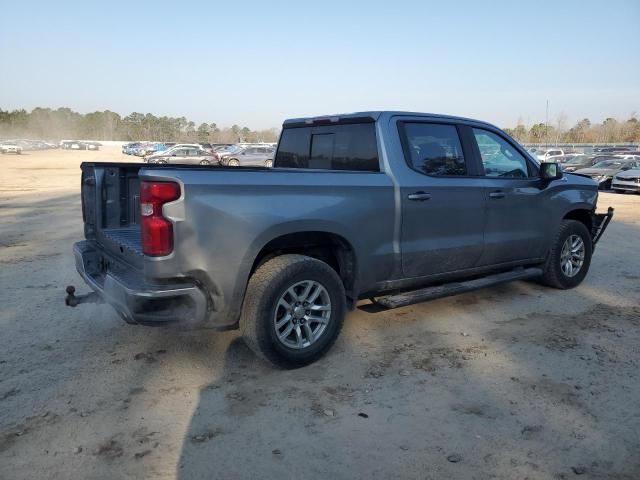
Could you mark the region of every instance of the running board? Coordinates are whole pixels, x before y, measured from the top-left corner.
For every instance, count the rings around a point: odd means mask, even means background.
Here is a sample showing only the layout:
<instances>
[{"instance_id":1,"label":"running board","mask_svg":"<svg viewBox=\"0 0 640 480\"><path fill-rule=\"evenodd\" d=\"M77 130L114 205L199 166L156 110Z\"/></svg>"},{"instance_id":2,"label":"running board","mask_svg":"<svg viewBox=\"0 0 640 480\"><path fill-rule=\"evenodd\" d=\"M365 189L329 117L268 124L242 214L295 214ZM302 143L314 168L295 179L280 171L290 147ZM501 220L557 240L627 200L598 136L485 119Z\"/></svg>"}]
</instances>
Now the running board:
<instances>
[{"instance_id":1,"label":"running board","mask_svg":"<svg viewBox=\"0 0 640 480\"><path fill-rule=\"evenodd\" d=\"M374 303L389 309L405 306L421 302L459 294L491 286L493 286L517 280L527 279L541 276L544 272L539 268L519 268L511 271L495 274L472 280L461 282L450 283L401 293L394 295L389 295L375 298Z\"/></svg>"}]
</instances>

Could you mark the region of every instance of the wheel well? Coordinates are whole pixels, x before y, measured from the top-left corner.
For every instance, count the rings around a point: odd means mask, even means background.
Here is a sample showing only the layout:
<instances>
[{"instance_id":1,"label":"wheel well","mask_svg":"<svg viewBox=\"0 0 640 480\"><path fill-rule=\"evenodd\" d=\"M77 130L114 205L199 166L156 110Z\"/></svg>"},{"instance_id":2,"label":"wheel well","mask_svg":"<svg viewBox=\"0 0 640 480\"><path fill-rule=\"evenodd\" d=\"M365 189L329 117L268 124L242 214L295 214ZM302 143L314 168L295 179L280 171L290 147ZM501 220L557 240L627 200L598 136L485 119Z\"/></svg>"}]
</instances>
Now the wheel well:
<instances>
[{"instance_id":1,"label":"wheel well","mask_svg":"<svg viewBox=\"0 0 640 480\"><path fill-rule=\"evenodd\" d=\"M344 238L336 234L324 232L310 231L312 232L298 232L285 235L275 238L265 245L256 257L251 270L251 274L264 263L273 257L285 254L300 254L315 258L324 262L333 268L342 280L347 296L351 301L355 303L355 277L356 261L354 249Z\"/></svg>"},{"instance_id":2,"label":"wheel well","mask_svg":"<svg viewBox=\"0 0 640 480\"><path fill-rule=\"evenodd\" d=\"M583 209L578 209L580 210L575 210L571 211L565 215L563 219L567 219L574 220L578 221L584 224L591 233L592 229L592 219L591 212L587 210Z\"/></svg>"}]
</instances>

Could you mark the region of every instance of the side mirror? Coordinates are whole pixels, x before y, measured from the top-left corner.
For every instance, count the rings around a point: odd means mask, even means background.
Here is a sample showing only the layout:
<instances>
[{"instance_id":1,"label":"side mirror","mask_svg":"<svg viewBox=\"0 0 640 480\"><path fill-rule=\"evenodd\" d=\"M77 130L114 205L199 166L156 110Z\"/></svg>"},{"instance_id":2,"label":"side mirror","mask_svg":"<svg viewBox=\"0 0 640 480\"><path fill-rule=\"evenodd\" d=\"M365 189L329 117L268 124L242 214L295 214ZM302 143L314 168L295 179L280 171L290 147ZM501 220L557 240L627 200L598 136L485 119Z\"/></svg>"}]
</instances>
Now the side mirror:
<instances>
[{"instance_id":1,"label":"side mirror","mask_svg":"<svg viewBox=\"0 0 640 480\"><path fill-rule=\"evenodd\" d=\"M558 163L552 162L546 162L540 164L540 179L545 182L548 182L562 178L563 173Z\"/></svg>"}]
</instances>

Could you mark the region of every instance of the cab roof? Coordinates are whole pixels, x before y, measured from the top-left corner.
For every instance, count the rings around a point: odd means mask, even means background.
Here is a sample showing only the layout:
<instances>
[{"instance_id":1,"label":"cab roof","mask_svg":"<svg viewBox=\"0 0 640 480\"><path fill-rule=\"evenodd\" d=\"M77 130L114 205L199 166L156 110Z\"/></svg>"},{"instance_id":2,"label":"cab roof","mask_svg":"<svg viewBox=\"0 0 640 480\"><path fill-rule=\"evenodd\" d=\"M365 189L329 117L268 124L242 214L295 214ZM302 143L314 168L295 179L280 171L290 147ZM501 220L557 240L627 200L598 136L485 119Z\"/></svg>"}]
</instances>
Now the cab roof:
<instances>
[{"instance_id":1,"label":"cab roof","mask_svg":"<svg viewBox=\"0 0 640 480\"><path fill-rule=\"evenodd\" d=\"M490 123L469 118L448 115L429 113L405 111L365 111L363 112L344 113L311 117L304 117L287 119L283 123L283 128L318 125L324 125L339 124L376 122L382 117L402 116L421 117L432 120L442 120L468 122L498 128Z\"/></svg>"}]
</instances>

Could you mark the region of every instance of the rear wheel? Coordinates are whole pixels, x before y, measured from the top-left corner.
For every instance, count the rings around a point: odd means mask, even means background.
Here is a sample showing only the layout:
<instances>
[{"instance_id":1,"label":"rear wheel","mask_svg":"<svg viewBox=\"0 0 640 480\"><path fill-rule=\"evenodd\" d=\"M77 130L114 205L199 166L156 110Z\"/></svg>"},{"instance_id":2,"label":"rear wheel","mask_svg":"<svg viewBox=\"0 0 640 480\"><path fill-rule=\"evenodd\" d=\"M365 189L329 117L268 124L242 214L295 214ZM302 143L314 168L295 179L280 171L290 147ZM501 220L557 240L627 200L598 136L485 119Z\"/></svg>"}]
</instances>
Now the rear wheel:
<instances>
[{"instance_id":1,"label":"rear wheel","mask_svg":"<svg viewBox=\"0 0 640 480\"><path fill-rule=\"evenodd\" d=\"M210 165L210 162L206 160L202 160L201 162L200 160L200 165Z\"/></svg>"},{"instance_id":2,"label":"rear wheel","mask_svg":"<svg viewBox=\"0 0 640 480\"><path fill-rule=\"evenodd\" d=\"M272 168L273 166L273 160L271 159L269 159L265 161L264 165L268 168Z\"/></svg>"},{"instance_id":3,"label":"rear wheel","mask_svg":"<svg viewBox=\"0 0 640 480\"><path fill-rule=\"evenodd\" d=\"M267 261L256 270L249 282L241 316L240 325L245 342L259 356L280 367L293 368L309 364L323 356L335 341L342 327L345 311L345 294L342 282L335 271L324 262L302 255L283 255Z\"/></svg>"},{"instance_id":4,"label":"rear wheel","mask_svg":"<svg viewBox=\"0 0 640 480\"><path fill-rule=\"evenodd\" d=\"M593 247L590 232L583 223L575 220L563 220L545 263L542 281L546 285L561 289L574 288L582 282L589 270Z\"/></svg>"}]
</instances>

